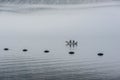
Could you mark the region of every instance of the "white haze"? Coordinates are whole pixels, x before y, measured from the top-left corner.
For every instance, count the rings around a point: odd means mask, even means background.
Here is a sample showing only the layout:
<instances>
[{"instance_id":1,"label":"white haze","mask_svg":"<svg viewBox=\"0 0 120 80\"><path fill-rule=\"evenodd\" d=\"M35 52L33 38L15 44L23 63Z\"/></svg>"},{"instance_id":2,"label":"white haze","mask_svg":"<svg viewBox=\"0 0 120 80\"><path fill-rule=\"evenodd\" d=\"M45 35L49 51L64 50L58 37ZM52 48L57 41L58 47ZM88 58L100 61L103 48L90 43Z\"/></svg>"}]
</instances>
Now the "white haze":
<instances>
[{"instance_id":1,"label":"white haze","mask_svg":"<svg viewBox=\"0 0 120 80\"><path fill-rule=\"evenodd\" d=\"M22 6L18 5L0 5L0 79L3 80L41 80L120 80L120 57L119 59L120 51L120 7L119 2L114 2L94 4L74 5L51 5L47 6L42 4L42 7L33 5L26 5ZM65 45L65 40L73 40L78 41L78 46L70 48L70 47ZM44 52L45 49L50 50L50 53L46 54ZM74 55L70 55L68 51L74 51L75 53ZM23 52L22 49L28 49L28 52ZM103 53L103 56L98 56L97 53ZM2 50L5 48L9 48L9 51Z\"/></svg>"},{"instance_id":2,"label":"white haze","mask_svg":"<svg viewBox=\"0 0 120 80\"><path fill-rule=\"evenodd\" d=\"M116 5L109 6L104 7L92 8L86 8L68 9L59 9L47 10L43 10L35 12L29 14L29 12L25 14L15 13L0 12L0 36L21 36L28 35L32 36L36 35L41 36L66 36L70 35L77 36L97 36L95 35L102 36L120 36L120 15L120 8L118 4Z\"/></svg>"}]
</instances>

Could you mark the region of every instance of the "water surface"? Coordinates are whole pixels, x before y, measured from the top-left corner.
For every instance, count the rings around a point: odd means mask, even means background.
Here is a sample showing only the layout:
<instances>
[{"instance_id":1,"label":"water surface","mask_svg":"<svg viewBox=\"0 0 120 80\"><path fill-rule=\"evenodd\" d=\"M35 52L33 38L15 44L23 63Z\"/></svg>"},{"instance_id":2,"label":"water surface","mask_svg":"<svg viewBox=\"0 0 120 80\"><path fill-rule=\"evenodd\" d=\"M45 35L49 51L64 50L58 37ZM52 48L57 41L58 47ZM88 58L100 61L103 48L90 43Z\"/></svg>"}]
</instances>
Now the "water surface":
<instances>
[{"instance_id":1,"label":"water surface","mask_svg":"<svg viewBox=\"0 0 120 80\"><path fill-rule=\"evenodd\" d=\"M120 21L120 9L119 5L112 4L112 6L104 7L91 8L87 8L67 9L42 9L32 11L31 7L27 12L20 12L24 9L19 8L17 12L15 8L6 8L1 7L0 16L0 80L119 80L120 70L120 58L119 60L120 52ZM65 45L65 41L69 40L73 40L78 41L78 46L76 46L71 48ZM71 55L67 52L74 50L75 54ZM97 53L104 53L104 56L98 56ZM50 53L44 53L44 50L50 50ZM3 48L9 48L9 51L4 51ZM28 49L28 52L23 52L22 49Z\"/></svg>"}]
</instances>

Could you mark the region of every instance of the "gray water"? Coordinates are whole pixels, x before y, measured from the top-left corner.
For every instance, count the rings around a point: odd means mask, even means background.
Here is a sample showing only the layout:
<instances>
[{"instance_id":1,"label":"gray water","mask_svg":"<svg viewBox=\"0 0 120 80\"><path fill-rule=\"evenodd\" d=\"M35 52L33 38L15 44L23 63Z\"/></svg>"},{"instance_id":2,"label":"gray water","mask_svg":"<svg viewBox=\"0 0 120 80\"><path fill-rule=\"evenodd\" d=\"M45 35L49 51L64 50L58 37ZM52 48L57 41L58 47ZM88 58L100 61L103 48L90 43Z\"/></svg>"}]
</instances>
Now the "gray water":
<instances>
[{"instance_id":1,"label":"gray water","mask_svg":"<svg viewBox=\"0 0 120 80\"><path fill-rule=\"evenodd\" d=\"M77 4L90 3L104 2L116 1L120 1L120 0L0 0L0 3L5 4Z\"/></svg>"},{"instance_id":2,"label":"gray water","mask_svg":"<svg viewBox=\"0 0 120 80\"><path fill-rule=\"evenodd\" d=\"M64 8L60 9L56 8L52 9L48 9L44 6L46 8L41 9L36 9L36 7L27 9L19 8L4 6L0 7L1 11L0 12L0 80L119 80L120 78L120 49L120 10L119 3L106 3L107 7L105 4L100 4L99 6L93 5L78 6L78 8L68 8L64 9ZM78 41L78 46L72 47L66 46L65 41L70 41L68 40L73 40ZM69 51L74 51L76 54L69 54ZM103 53L103 56L98 56L97 53ZM29 50L26 52L22 51L24 48ZM44 53L44 50L49 50L49 53ZM4 48L9 48L9 50L5 52Z\"/></svg>"}]
</instances>

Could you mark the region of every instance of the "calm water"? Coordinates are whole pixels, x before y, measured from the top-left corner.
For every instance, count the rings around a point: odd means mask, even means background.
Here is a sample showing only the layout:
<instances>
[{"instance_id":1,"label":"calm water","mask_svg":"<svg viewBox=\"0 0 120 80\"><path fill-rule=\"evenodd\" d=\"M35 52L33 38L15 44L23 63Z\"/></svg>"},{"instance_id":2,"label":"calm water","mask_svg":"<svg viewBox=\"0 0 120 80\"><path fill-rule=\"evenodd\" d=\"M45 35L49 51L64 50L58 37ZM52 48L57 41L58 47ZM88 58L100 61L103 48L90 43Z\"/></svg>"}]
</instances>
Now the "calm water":
<instances>
[{"instance_id":1,"label":"calm water","mask_svg":"<svg viewBox=\"0 0 120 80\"><path fill-rule=\"evenodd\" d=\"M3 80L51 80L119 80L120 71L119 54L120 42L119 44L120 39L104 38L105 39L99 38L90 39L86 38L82 38L78 40L79 42L79 46L72 48L67 47L64 43L64 39L56 40L58 39L49 40L51 39L45 40L32 40L32 39L20 42L14 41L16 40L10 41L0 41L2 42L0 48L1 48L0 59L0 79ZM6 46L10 48L10 50L8 51L1 50ZM75 54L71 55L67 53L70 51L75 51ZM104 53L104 56L98 56L97 53L98 53L100 52ZM26 48L28 49L28 52L22 52L22 48L23 49ZM44 53L44 50L47 50L45 49L50 50L50 53Z\"/></svg>"},{"instance_id":2,"label":"calm water","mask_svg":"<svg viewBox=\"0 0 120 80\"><path fill-rule=\"evenodd\" d=\"M119 60L120 52L120 8L118 4L107 7L92 8L78 9L64 9L60 10L56 9L41 9L33 9L36 11L32 12L30 8L27 12L28 13L24 13L24 9L19 8L16 14L16 8L9 8L1 7L0 18L0 80L119 80L120 78L120 58ZM70 39L78 41L78 46L72 47L66 46L64 42L70 40ZM98 56L97 53L104 53L104 56ZM71 55L67 52L73 51L76 53ZM44 50L50 50L50 53L44 53ZM23 52L22 49L28 49L28 52ZM10 49L7 51L3 50L5 47Z\"/></svg>"}]
</instances>

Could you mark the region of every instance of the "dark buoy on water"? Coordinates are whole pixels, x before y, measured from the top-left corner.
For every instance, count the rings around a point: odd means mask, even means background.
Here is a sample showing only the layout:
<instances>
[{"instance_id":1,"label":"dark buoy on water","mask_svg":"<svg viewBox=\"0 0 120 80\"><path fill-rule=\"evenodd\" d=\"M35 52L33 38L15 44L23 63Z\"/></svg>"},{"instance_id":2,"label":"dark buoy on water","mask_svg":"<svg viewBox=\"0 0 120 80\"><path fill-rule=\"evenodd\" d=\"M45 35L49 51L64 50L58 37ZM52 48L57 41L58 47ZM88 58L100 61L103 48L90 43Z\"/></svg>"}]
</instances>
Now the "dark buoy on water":
<instances>
[{"instance_id":1,"label":"dark buoy on water","mask_svg":"<svg viewBox=\"0 0 120 80\"><path fill-rule=\"evenodd\" d=\"M5 51L8 51L10 49L8 48L4 48Z\"/></svg>"},{"instance_id":2,"label":"dark buoy on water","mask_svg":"<svg viewBox=\"0 0 120 80\"><path fill-rule=\"evenodd\" d=\"M27 52L28 50L27 49L23 49L23 52Z\"/></svg>"},{"instance_id":3,"label":"dark buoy on water","mask_svg":"<svg viewBox=\"0 0 120 80\"><path fill-rule=\"evenodd\" d=\"M99 56L103 56L105 54L101 53L96 54Z\"/></svg>"},{"instance_id":4,"label":"dark buoy on water","mask_svg":"<svg viewBox=\"0 0 120 80\"><path fill-rule=\"evenodd\" d=\"M45 50L44 53L49 53L50 51L49 50Z\"/></svg>"},{"instance_id":5,"label":"dark buoy on water","mask_svg":"<svg viewBox=\"0 0 120 80\"><path fill-rule=\"evenodd\" d=\"M70 50L69 54L75 54L75 52L71 51Z\"/></svg>"}]
</instances>

